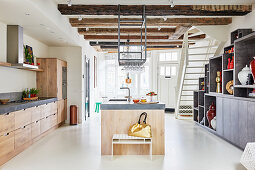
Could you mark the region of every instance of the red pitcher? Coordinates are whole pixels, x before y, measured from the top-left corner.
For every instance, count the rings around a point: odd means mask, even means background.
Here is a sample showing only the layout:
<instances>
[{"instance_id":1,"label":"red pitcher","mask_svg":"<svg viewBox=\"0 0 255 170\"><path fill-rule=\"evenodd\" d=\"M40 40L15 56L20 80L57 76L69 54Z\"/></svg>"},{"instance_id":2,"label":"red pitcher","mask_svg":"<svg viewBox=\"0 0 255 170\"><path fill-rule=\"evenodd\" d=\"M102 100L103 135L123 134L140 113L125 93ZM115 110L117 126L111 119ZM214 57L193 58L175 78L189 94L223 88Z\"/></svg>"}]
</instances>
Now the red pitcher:
<instances>
[{"instance_id":1,"label":"red pitcher","mask_svg":"<svg viewBox=\"0 0 255 170\"><path fill-rule=\"evenodd\" d=\"M252 58L254 58L251 62L250 65L251 71L253 76L254 82L255 83L255 57Z\"/></svg>"},{"instance_id":2,"label":"red pitcher","mask_svg":"<svg viewBox=\"0 0 255 170\"><path fill-rule=\"evenodd\" d=\"M208 111L207 112L207 118L209 123L209 127L212 128L211 124L211 120L216 116L216 108L214 102L212 102L212 104L210 106Z\"/></svg>"}]
</instances>

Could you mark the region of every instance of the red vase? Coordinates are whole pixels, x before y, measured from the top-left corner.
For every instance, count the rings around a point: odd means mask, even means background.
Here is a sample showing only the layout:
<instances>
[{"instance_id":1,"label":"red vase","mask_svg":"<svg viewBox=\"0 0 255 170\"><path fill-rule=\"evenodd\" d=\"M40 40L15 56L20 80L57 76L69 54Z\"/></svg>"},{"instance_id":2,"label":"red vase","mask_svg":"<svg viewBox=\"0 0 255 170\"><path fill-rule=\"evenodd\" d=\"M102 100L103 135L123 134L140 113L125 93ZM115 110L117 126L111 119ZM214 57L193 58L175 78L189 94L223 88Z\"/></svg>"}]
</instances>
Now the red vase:
<instances>
[{"instance_id":1,"label":"red vase","mask_svg":"<svg viewBox=\"0 0 255 170\"><path fill-rule=\"evenodd\" d=\"M234 69L234 56L233 56L231 61L230 64L230 69Z\"/></svg>"},{"instance_id":2,"label":"red vase","mask_svg":"<svg viewBox=\"0 0 255 170\"><path fill-rule=\"evenodd\" d=\"M255 84L255 57L253 57L254 59L251 61L250 66L253 77L254 81L254 85Z\"/></svg>"},{"instance_id":3,"label":"red vase","mask_svg":"<svg viewBox=\"0 0 255 170\"><path fill-rule=\"evenodd\" d=\"M228 58L228 62L227 69L230 69L230 66L231 60L232 59Z\"/></svg>"},{"instance_id":4,"label":"red vase","mask_svg":"<svg viewBox=\"0 0 255 170\"><path fill-rule=\"evenodd\" d=\"M211 120L216 116L216 108L214 102L212 102L212 104L210 106L208 111L207 112L207 118L209 123L209 127L212 128L211 124Z\"/></svg>"}]
</instances>

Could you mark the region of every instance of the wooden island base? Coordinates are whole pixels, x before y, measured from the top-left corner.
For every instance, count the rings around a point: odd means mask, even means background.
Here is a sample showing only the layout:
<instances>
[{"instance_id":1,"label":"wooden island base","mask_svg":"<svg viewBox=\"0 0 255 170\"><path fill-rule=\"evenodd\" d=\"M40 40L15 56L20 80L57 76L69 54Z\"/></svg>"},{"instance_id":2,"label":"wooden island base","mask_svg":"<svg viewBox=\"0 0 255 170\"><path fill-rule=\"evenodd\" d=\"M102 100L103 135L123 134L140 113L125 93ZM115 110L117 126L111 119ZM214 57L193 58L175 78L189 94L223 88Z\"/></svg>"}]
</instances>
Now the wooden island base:
<instances>
[{"instance_id":1,"label":"wooden island base","mask_svg":"<svg viewBox=\"0 0 255 170\"><path fill-rule=\"evenodd\" d=\"M127 134L130 126L134 124L138 121L140 114L146 111L148 115L147 120L147 124L151 124L152 134L152 155L165 155L165 125L164 110L102 110L101 115L101 155L112 155L112 140L113 134ZM135 145L137 144L131 145L122 144L120 145L114 145L114 155L149 155L150 151L150 145Z\"/></svg>"}]
</instances>

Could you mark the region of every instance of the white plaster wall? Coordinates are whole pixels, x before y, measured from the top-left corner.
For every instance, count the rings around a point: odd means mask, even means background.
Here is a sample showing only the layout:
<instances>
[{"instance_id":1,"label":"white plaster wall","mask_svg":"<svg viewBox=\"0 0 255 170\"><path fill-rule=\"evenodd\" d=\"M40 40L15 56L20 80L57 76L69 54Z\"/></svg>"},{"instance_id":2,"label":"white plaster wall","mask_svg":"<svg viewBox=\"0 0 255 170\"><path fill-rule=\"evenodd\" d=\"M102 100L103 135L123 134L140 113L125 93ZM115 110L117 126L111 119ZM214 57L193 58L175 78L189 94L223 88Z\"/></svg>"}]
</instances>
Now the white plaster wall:
<instances>
[{"instance_id":1,"label":"white plaster wall","mask_svg":"<svg viewBox=\"0 0 255 170\"><path fill-rule=\"evenodd\" d=\"M78 114L79 122L82 122L83 105L82 100L83 96L82 91L82 48L80 47L50 47L49 50L49 57L54 58L63 59L61 60L67 61L67 80L68 78L67 87L67 113L70 113L70 105L77 105L78 107ZM69 122L70 118L70 114L67 114L67 122Z\"/></svg>"},{"instance_id":2,"label":"white plaster wall","mask_svg":"<svg viewBox=\"0 0 255 170\"><path fill-rule=\"evenodd\" d=\"M0 93L13 92L20 92L26 88L35 88L36 86L36 73L34 72L4 67L0 67L0 75L1 79L0 88ZM33 47L34 54L39 57L47 57L48 55L48 46L44 44L39 41L32 38L26 35L24 35L24 44ZM0 62L6 62L7 60L7 25L4 23L0 22Z\"/></svg>"}]
</instances>

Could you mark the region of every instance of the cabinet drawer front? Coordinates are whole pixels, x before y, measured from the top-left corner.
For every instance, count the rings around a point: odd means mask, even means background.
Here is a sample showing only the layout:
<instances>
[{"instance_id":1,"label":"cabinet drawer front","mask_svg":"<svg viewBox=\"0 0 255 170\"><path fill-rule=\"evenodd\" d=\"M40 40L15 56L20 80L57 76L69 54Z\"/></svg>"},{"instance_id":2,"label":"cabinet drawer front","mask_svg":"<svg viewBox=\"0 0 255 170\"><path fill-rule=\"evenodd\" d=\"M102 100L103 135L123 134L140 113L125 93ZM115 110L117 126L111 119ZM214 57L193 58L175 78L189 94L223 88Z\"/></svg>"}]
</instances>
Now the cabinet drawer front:
<instances>
[{"instance_id":1,"label":"cabinet drawer front","mask_svg":"<svg viewBox=\"0 0 255 170\"><path fill-rule=\"evenodd\" d=\"M51 118L51 127L53 127L58 124L58 114L56 113L50 116Z\"/></svg>"},{"instance_id":2,"label":"cabinet drawer front","mask_svg":"<svg viewBox=\"0 0 255 170\"><path fill-rule=\"evenodd\" d=\"M11 133L7 133L2 136L0 136L0 157L4 156L9 153L12 153L10 152L14 151L14 132L9 132Z\"/></svg>"},{"instance_id":3,"label":"cabinet drawer front","mask_svg":"<svg viewBox=\"0 0 255 170\"><path fill-rule=\"evenodd\" d=\"M41 133L43 133L50 129L51 123L51 116L47 116L47 117L41 120L40 125L41 129Z\"/></svg>"},{"instance_id":4,"label":"cabinet drawer front","mask_svg":"<svg viewBox=\"0 0 255 170\"><path fill-rule=\"evenodd\" d=\"M31 114L32 116L32 122L35 122L41 119L41 109L38 105L38 107L35 107L35 108Z\"/></svg>"},{"instance_id":5,"label":"cabinet drawer front","mask_svg":"<svg viewBox=\"0 0 255 170\"><path fill-rule=\"evenodd\" d=\"M31 124L31 112L33 112L34 108L30 108L28 109L22 110L15 112L15 129L18 129L23 127L29 124Z\"/></svg>"},{"instance_id":6,"label":"cabinet drawer front","mask_svg":"<svg viewBox=\"0 0 255 170\"><path fill-rule=\"evenodd\" d=\"M45 114L46 117L51 115L57 112L57 103L55 102L51 103L49 103L46 105Z\"/></svg>"},{"instance_id":7,"label":"cabinet drawer front","mask_svg":"<svg viewBox=\"0 0 255 170\"><path fill-rule=\"evenodd\" d=\"M33 139L39 136L41 132L40 129L40 121L35 121L37 122L32 123L32 139Z\"/></svg>"},{"instance_id":8,"label":"cabinet drawer front","mask_svg":"<svg viewBox=\"0 0 255 170\"><path fill-rule=\"evenodd\" d=\"M5 133L7 133L13 131L15 127L15 115L12 111L12 113L8 113L3 115L0 115L0 136L4 134Z\"/></svg>"},{"instance_id":9,"label":"cabinet drawer front","mask_svg":"<svg viewBox=\"0 0 255 170\"><path fill-rule=\"evenodd\" d=\"M24 127L19 129L15 131L15 149L20 147L30 141L31 141L31 123L30 125L24 126Z\"/></svg>"},{"instance_id":10,"label":"cabinet drawer front","mask_svg":"<svg viewBox=\"0 0 255 170\"><path fill-rule=\"evenodd\" d=\"M47 107L49 107L45 104L43 105L41 105L38 107L40 111L41 116L41 120L42 119L46 117Z\"/></svg>"}]
</instances>

